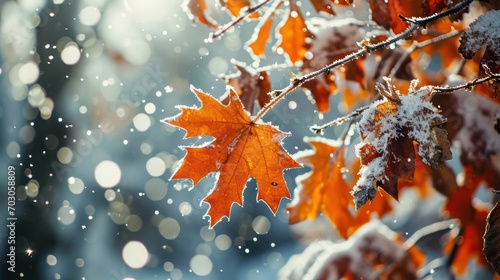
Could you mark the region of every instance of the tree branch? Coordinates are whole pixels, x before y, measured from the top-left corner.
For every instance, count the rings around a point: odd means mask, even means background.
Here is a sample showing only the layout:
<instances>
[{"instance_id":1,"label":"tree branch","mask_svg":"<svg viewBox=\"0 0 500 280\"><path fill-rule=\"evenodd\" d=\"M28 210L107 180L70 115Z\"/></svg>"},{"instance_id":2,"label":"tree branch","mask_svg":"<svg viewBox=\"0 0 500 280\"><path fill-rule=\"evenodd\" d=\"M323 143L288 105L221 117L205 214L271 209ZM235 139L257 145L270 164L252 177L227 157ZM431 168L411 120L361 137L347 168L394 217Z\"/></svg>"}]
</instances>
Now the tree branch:
<instances>
[{"instance_id":1,"label":"tree branch","mask_svg":"<svg viewBox=\"0 0 500 280\"><path fill-rule=\"evenodd\" d=\"M227 32L227 30L236 25L243 20L253 13L260 9L263 6L271 1L272 0L264 0L260 3L259 3L252 7L247 7L247 9L243 10L243 8L240 12L240 15L230 22L221 27L216 31L210 33L208 38L205 41L209 43L213 42L216 39L220 37ZM277 2L281 2L283 0L277 0Z\"/></svg>"},{"instance_id":2,"label":"tree branch","mask_svg":"<svg viewBox=\"0 0 500 280\"><path fill-rule=\"evenodd\" d=\"M291 81L289 85L281 90L275 91L280 93L261 109L253 119L253 121L259 120L281 100L304 83L322 74L327 74L333 69L343 65L353 60L368 54L373 51L390 45L409 36L418 29L425 26L429 23L436 20L451 14L455 13L468 6L473 0L466 0L445 11L423 18L412 18L411 20L412 24L404 31L379 43L371 45L366 42L362 43L359 50L348 55L341 59L335 61L321 69L299 77L294 77Z\"/></svg>"}]
</instances>

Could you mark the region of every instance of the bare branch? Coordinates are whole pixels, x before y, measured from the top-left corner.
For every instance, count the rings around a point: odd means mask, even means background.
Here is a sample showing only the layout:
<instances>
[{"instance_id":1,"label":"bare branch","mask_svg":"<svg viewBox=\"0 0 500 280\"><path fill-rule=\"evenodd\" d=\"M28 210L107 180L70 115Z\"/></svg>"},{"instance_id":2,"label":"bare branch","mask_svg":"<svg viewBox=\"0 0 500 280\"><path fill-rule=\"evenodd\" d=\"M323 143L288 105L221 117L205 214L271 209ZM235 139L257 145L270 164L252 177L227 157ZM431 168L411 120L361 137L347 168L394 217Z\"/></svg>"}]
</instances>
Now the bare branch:
<instances>
[{"instance_id":1,"label":"bare branch","mask_svg":"<svg viewBox=\"0 0 500 280\"><path fill-rule=\"evenodd\" d=\"M489 72L488 76L481 78L475 79L465 84L453 87L434 87L433 91L439 93L448 93L461 89L465 89L471 91L474 87L475 86L489 81L493 81L500 80L500 73L496 74Z\"/></svg>"},{"instance_id":2,"label":"bare branch","mask_svg":"<svg viewBox=\"0 0 500 280\"><path fill-rule=\"evenodd\" d=\"M350 114L336 119L320 126L316 125L314 125L309 129L313 132L317 134L321 134L324 129L341 124L348 120L350 120L353 122L356 117L360 116L363 111L369 108L369 106L367 106L359 108Z\"/></svg>"},{"instance_id":3,"label":"bare branch","mask_svg":"<svg viewBox=\"0 0 500 280\"><path fill-rule=\"evenodd\" d=\"M207 37L206 42L212 42L216 39L220 37L232 27L236 25L243 20L253 13L260 9L263 6L271 1L272 0L263 0L263 1L259 3L252 7L249 7L245 10L242 9L239 16L237 17L232 21L219 28L217 31L213 32L210 33L208 39ZM277 0L280 2L283 0Z\"/></svg>"}]
</instances>

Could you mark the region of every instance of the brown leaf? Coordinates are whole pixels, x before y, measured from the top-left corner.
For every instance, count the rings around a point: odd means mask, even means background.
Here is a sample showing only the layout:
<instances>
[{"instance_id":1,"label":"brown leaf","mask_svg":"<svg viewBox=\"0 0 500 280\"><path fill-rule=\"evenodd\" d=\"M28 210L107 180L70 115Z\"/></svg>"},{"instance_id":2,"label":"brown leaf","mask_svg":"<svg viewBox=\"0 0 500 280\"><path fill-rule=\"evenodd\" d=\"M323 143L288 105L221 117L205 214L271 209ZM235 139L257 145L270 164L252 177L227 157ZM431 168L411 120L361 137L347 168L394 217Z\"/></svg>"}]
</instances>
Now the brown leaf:
<instances>
[{"instance_id":1,"label":"brown leaf","mask_svg":"<svg viewBox=\"0 0 500 280\"><path fill-rule=\"evenodd\" d=\"M447 165L443 164L440 169L431 169L431 177L433 186L438 192L447 197L449 197L457 188L458 190L458 185L456 180L456 176L452 169Z\"/></svg>"},{"instance_id":2,"label":"brown leaf","mask_svg":"<svg viewBox=\"0 0 500 280\"><path fill-rule=\"evenodd\" d=\"M423 16L426 17L440 12L446 8L447 8L448 1L446 0L424 0L421 5L423 12Z\"/></svg>"},{"instance_id":3,"label":"brown leaf","mask_svg":"<svg viewBox=\"0 0 500 280\"><path fill-rule=\"evenodd\" d=\"M356 154L360 159L363 166L359 172L360 177L352 191L357 209L373 198L376 192L374 185L382 188L397 200L398 192L398 179L412 180L415 167L415 155L413 147L413 141L418 142L418 154L425 164L434 168L439 168L444 161L451 159L450 145L445 135L445 131L438 127L446 122L434 106L426 100L430 95L432 88L426 86L416 91L414 83L409 91L408 95L401 95L387 78L387 87L379 85L379 93L385 98L374 103L362 113L362 119L358 122L357 127L361 137L361 141L356 147Z\"/></svg>"},{"instance_id":4,"label":"brown leaf","mask_svg":"<svg viewBox=\"0 0 500 280\"><path fill-rule=\"evenodd\" d=\"M230 92L230 103L226 106L222 104L211 96L193 87L191 89L202 103L201 108L191 107L180 107L181 113L176 116L165 119L162 121L186 130L186 137L209 136L216 138L211 142L198 147L186 147L187 154L171 179L191 179L195 185L203 178L214 171L219 173L218 179L215 186L203 201L209 204L208 214L211 228L225 216L229 217L232 203L243 204L243 192L247 181L252 177L256 180L258 191L257 201L262 200L268 205L272 212L276 214L281 198L289 198L289 193L283 175L285 169L301 167L298 163L293 160L281 146L281 141L289 135L268 124L253 121L243 107L242 103L234 92Z\"/></svg>"},{"instance_id":5,"label":"brown leaf","mask_svg":"<svg viewBox=\"0 0 500 280\"><path fill-rule=\"evenodd\" d=\"M195 20L202 24L206 25L212 28L217 29L218 27L214 20L210 18L209 18L205 15L206 5L205 0L185 0L182 4L190 20L195 21Z\"/></svg>"},{"instance_id":6,"label":"brown leaf","mask_svg":"<svg viewBox=\"0 0 500 280\"><path fill-rule=\"evenodd\" d=\"M308 219L315 219L321 209L331 222L337 229L341 237L346 238L358 228L369 221L374 212L380 217L392 209L387 200L382 198L371 204L363 211L353 211L354 204L349 193L350 186L344 181L342 171L345 169L344 162L343 148L339 150L340 143L322 138L306 138L304 141L308 143L313 147L313 151L303 151L294 156L297 161L312 168L312 171L297 178L297 187L295 191L293 200L287 208L290 215L289 222L292 224Z\"/></svg>"},{"instance_id":7,"label":"brown leaf","mask_svg":"<svg viewBox=\"0 0 500 280\"><path fill-rule=\"evenodd\" d=\"M488 261L498 275L500 275L500 202L497 202L493 209L489 213L487 218L487 222L485 232L483 237L484 239L484 244L483 251L487 261Z\"/></svg>"},{"instance_id":8,"label":"brown leaf","mask_svg":"<svg viewBox=\"0 0 500 280\"><path fill-rule=\"evenodd\" d=\"M500 172L496 166L495 161L500 154L500 136L496 131L494 127L498 112L500 112L500 104L491 101L486 97L472 92L468 92L464 90L459 90L450 94L433 96L431 100L434 105L442 109L442 114L447 120L443 128L448 131L449 139L460 149L460 160L463 166L470 166L474 172L475 176L482 178L487 182L490 188L500 189Z\"/></svg>"},{"instance_id":9,"label":"brown leaf","mask_svg":"<svg viewBox=\"0 0 500 280\"><path fill-rule=\"evenodd\" d=\"M485 47L485 51L481 60L479 69L479 76L482 77L487 76L482 66L484 64L490 69L492 73L500 73L500 32L496 31L500 29L500 10L492 10L482 15L470 24L469 28L461 35L459 51L465 59L472 59L474 55L482 48ZM489 84L492 89L494 95L497 96L500 92L500 81Z\"/></svg>"},{"instance_id":10,"label":"brown leaf","mask_svg":"<svg viewBox=\"0 0 500 280\"><path fill-rule=\"evenodd\" d=\"M245 109L249 112L253 112L256 100L261 108L272 99L268 94L271 90L271 82L268 73L264 71L258 72L251 68L246 66L236 61L235 66L239 73L239 74L227 76L223 78L234 90L239 97ZM229 92L221 98L221 103L226 105L229 104L229 99L230 95Z\"/></svg>"},{"instance_id":11,"label":"brown leaf","mask_svg":"<svg viewBox=\"0 0 500 280\"><path fill-rule=\"evenodd\" d=\"M392 30L396 34L403 32L410 25L401 19L398 15L402 15L408 18L421 16L422 13L420 5L420 1L396 0L384 1L386 0L369 0L372 19L374 21L381 26L388 30Z\"/></svg>"},{"instance_id":12,"label":"brown leaf","mask_svg":"<svg viewBox=\"0 0 500 280\"><path fill-rule=\"evenodd\" d=\"M357 21L344 21L343 24L324 27L315 33L308 51L311 55L305 58L301 67L301 74L307 74L316 71L338 59L339 59L351 53L359 48L357 42L363 40L363 34ZM330 72L319 76L314 79L308 81L302 85L312 97L321 113L329 110L329 97L336 92L337 87L335 83L336 78L334 72ZM346 64L351 79L357 79L358 82L363 80L364 71L360 71L360 73L352 74L352 68L358 71L362 69L362 59L357 60Z\"/></svg>"},{"instance_id":13,"label":"brown leaf","mask_svg":"<svg viewBox=\"0 0 500 280\"><path fill-rule=\"evenodd\" d=\"M279 29L280 39L276 45L275 49L281 48L293 64L299 61L303 58L309 47L308 39L310 41L312 34L307 27L304 19L298 7L296 0L291 0L287 16L283 20Z\"/></svg>"},{"instance_id":14,"label":"brown leaf","mask_svg":"<svg viewBox=\"0 0 500 280\"><path fill-rule=\"evenodd\" d=\"M388 30L390 30L391 15L390 12L389 6L386 1L382 0L369 0L370 8L370 14L371 18L374 22Z\"/></svg>"}]
</instances>

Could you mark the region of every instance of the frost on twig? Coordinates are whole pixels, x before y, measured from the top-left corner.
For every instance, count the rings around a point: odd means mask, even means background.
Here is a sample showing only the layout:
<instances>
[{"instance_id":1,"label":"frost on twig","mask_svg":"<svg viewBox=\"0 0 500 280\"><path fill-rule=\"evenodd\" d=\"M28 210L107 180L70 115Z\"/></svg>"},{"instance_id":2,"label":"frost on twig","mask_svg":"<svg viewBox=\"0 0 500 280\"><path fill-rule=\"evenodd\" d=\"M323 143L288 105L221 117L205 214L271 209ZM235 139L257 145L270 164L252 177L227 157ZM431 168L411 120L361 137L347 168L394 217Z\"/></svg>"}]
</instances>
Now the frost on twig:
<instances>
[{"instance_id":1,"label":"frost on twig","mask_svg":"<svg viewBox=\"0 0 500 280\"><path fill-rule=\"evenodd\" d=\"M444 161L452 158L447 132L441 127L447 120L439 114L437 109L427 99L432 91L432 87L423 87L416 90L416 81L413 81L408 94L402 94L391 84L390 79L386 79L386 85L379 85L377 88L384 99L374 102L362 113L362 117L357 126L362 140L356 147L356 155L361 161L362 167L359 172L360 177L352 191L357 209L374 198L377 187L381 187L394 198L398 199L398 179L412 181L415 168L415 157L414 142L418 145L417 152L424 163L433 168L439 168Z\"/></svg>"}]
</instances>

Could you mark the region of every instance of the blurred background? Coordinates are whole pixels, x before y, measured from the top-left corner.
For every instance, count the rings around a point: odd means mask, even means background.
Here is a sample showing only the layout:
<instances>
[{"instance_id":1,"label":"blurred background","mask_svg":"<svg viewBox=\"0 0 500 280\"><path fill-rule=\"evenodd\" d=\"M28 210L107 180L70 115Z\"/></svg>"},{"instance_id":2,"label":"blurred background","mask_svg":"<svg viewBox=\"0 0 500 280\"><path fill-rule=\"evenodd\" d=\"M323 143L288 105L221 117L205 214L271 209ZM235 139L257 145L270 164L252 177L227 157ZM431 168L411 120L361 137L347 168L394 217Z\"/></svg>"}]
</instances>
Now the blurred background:
<instances>
[{"instance_id":1,"label":"blurred background","mask_svg":"<svg viewBox=\"0 0 500 280\"><path fill-rule=\"evenodd\" d=\"M291 229L284 207L288 201L283 200L278 214L274 217L265 204L255 202L255 181L248 182L244 209L233 205L230 222L225 219L212 229L208 229L208 220L203 218L208 206L200 202L214 184L214 176L206 178L193 189L190 181L168 181L184 153L177 145L201 144L208 139L182 139L185 132L160 122L163 118L177 114L176 105L200 105L188 88L191 84L220 98L227 88L218 75L236 72L230 59L252 63L252 59L242 45L251 36L255 22L232 30L221 39L209 44L204 42L211 30L203 26L194 26L182 8L182 0L81 0L20 0L0 2L0 113L1 181L6 182L8 166L14 166L16 175L16 273L7 272L6 253L9 249L6 239L9 233L4 225L0 232L2 279L183 279L272 279L291 254L303 250ZM269 113L264 119L295 135L285 139L285 147L291 154L308 147L301 140L304 135L311 135L307 127L320 119L312 105L303 94L295 94ZM288 84L290 76L285 70L272 74L273 87L280 88ZM331 226L320 219L315 231L307 234L326 236L335 234ZM225 12L214 10L211 15L221 24L231 20ZM291 190L295 185L293 178L304 171L285 171ZM284 62L284 57L268 57L261 65ZM0 192L0 201L7 201L7 188ZM0 220L6 221L7 213L2 208ZM303 223L295 229L310 228L310 224Z\"/></svg>"}]
</instances>

